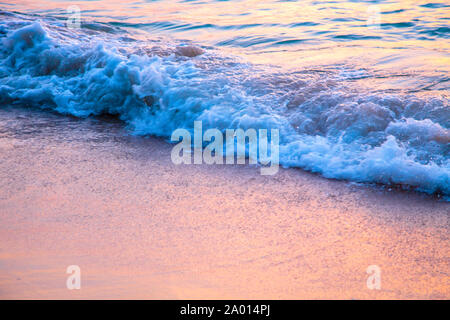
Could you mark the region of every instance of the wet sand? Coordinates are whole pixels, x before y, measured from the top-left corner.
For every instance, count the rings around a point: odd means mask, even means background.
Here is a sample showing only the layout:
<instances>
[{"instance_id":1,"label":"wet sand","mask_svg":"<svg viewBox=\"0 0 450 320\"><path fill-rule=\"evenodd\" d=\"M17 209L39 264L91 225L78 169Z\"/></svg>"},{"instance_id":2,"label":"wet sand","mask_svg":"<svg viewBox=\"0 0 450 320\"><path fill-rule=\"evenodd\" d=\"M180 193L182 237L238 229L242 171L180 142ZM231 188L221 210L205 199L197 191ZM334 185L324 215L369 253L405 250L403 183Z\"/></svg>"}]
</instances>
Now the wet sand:
<instances>
[{"instance_id":1,"label":"wet sand","mask_svg":"<svg viewBox=\"0 0 450 320\"><path fill-rule=\"evenodd\" d=\"M2 109L0 113L0 299L101 299L105 298L192 299L329 299L446 299L450 299L449 230L450 204L426 195L329 180L297 169L281 169L276 176L260 176L258 168L247 166L173 165L170 159L171 146L161 139L130 136L122 123L112 119L76 119L39 111ZM81 290L66 289L66 267L77 264L81 269ZM381 269L381 290L368 290L366 267L377 264Z\"/></svg>"}]
</instances>

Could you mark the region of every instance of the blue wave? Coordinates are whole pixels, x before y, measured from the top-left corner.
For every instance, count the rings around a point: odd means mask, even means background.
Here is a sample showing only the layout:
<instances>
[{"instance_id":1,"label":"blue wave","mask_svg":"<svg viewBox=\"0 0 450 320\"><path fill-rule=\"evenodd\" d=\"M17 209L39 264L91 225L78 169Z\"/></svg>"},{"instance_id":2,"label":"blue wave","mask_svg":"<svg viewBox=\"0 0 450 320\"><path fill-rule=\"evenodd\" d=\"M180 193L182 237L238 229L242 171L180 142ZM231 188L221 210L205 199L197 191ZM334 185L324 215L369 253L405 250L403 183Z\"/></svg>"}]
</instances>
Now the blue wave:
<instances>
[{"instance_id":1,"label":"blue wave","mask_svg":"<svg viewBox=\"0 0 450 320\"><path fill-rule=\"evenodd\" d=\"M334 74L324 70L305 72L281 73L267 66L253 65L224 55L217 50L176 43L147 42L133 39L131 34L88 29L69 30L57 20L32 21L20 15L10 14L7 19L0 20L0 105L18 105L51 109L61 113L82 117L103 114L118 115L137 134L148 134L167 137L177 128L192 128L194 120L202 120L205 128L255 128L280 129L280 163L287 167L300 167L330 178L403 186L425 192L450 195L450 119L448 98L444 96L419 97L412 94L391 94L354 90L340 81L346 74Z\"/></svg>"}]
</instances>

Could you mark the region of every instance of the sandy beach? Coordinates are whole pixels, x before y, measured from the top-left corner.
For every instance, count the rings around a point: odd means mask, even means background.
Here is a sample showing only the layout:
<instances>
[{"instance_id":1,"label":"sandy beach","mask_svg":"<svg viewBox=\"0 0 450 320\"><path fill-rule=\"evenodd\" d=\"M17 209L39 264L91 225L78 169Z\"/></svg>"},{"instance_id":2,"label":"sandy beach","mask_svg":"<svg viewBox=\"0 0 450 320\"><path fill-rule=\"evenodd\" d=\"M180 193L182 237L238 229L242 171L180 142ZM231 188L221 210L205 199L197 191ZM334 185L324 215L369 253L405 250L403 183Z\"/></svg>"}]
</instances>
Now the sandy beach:
<instances>
[{"instance_id":1,"label":"sandy beach","mask_svg":"<svg viewBox=\"0 0 450 320\"><path fill-rule=\"evenodd\" d=\"M171 146L162 139L132 136L119 120L93 118L82 120L34 110L0 109L0 299L113 299L130 298L143 299L306 299L450 299L449 266L449 203L427 195L326 179L297 169L282 169L275 176L261 176L257 167L242 165L173 165L170 159ZM66 267L77 264L81 270L81 290L66 289ZM381 290L368 290L366 268L375 264L381 268Z\"/></svg>"}]
</instances>

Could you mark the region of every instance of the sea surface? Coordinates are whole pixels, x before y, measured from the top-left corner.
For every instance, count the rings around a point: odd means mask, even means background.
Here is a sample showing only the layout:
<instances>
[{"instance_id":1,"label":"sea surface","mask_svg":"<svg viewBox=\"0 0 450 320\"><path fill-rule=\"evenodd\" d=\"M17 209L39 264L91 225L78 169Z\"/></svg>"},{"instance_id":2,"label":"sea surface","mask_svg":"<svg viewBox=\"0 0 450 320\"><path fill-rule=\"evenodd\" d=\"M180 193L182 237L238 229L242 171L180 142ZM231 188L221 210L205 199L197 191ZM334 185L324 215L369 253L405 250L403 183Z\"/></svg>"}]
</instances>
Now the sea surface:
<instances>
[{"instance_id":1,"label":"sea surface","mask_svg":"<svg viewBox=\"0 0 450 320\"><path fill-rule=\"evenodd\" d=\"M15 106L48 109L62 114L85 117L107 114L118 116L133 134L169 137L176 128L192 129L194 120L202 120L204 128L280 129L280 164L286 167L298 167L331 178L401 187L438 195L450 199L450 107L449 100L450 78L450 3L446 1L217 1L67 1L4 1L0 3L0 108Z\"/></svg>"}]
</instances>

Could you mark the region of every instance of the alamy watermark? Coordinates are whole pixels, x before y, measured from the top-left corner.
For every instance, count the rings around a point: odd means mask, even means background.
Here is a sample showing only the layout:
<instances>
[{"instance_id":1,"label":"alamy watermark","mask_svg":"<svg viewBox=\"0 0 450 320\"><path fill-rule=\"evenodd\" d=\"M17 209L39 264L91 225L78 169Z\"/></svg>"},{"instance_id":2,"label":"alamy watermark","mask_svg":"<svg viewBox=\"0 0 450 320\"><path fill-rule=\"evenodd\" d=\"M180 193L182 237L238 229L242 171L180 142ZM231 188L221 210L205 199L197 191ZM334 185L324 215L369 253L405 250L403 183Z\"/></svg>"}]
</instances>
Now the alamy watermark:
<instances>
[{"instance_id":1,"label":"alamy watermark","mask_svg":"<svg viewBox=\"0 0 450 320\"><path fill-rule=\"evenodd\" d=\"M71 265L67 267L66 272L66 273L71 275L66 279L66 285L67 289L71 290L76 289L78 290L81 289L81 270L79 266L77 265Z\"/></svg>"},{"instance_id":2,"label":"alamy watermark","mask_svg":"<svg viewBox=\"0 0 450 320\"><path fill-rule=\"evenodd\" d=\"M261 164L260 171L262 175L273 175L277 173L279 168L279 129L270 129L270 143L267 129L248 129L244 131L243 129L226 129L224 133L218 129L208 129L203 134L202 121L194 121L193 138L187 129L177 129L172 133L171 142L180 142L174 146L171 153L171 159L174 164L203 164L245 164L247 157L249 164ZM207 144L204 148L204 143L209 143Z\"/></svg>"},{"instance_id":3,"label":"alamy watermark","mask_svg":"<svg viewBox=\"0 0 450 320\"><path fill-rule=\"evenodd\" d=\"M379 266L375 265L371 265L367 267L366 272L369 276L366 281L367 288L370 290L380 290L381 288L381 269Z\"/></svg>"},{"instance_id":4,"label":"alamy watermark","mask_svg":"<svg viewBox=\"0 0 450 320\"><path fill-rule=\"evenodd\" d=\"M379 6L375 5L374 5L367 7L367 19L366 24L368 28L374 30L378 30L380 29L381 17L380 10Z\"/></svg>"},{"instance_id":5,"label":"alamy watermark","mask_svg":"<svg viewBox=\"0 0 450 320\"><path fill-rule=\"evenodd\" d=\"M66 21L66 25L68 29L79 29L81 26L81 11L79 7L75 5L72 5L67 8L67 12L69 15Z\"/></svg>"}]
</instances>

